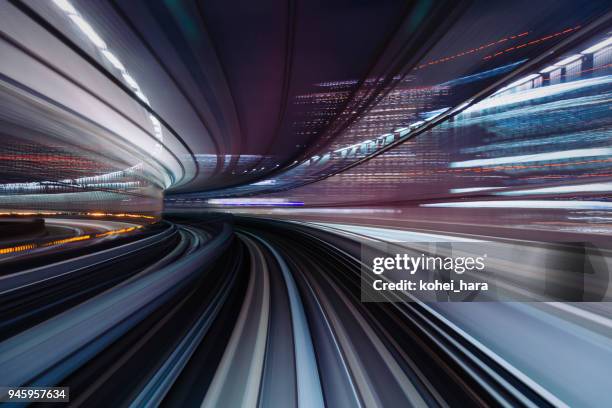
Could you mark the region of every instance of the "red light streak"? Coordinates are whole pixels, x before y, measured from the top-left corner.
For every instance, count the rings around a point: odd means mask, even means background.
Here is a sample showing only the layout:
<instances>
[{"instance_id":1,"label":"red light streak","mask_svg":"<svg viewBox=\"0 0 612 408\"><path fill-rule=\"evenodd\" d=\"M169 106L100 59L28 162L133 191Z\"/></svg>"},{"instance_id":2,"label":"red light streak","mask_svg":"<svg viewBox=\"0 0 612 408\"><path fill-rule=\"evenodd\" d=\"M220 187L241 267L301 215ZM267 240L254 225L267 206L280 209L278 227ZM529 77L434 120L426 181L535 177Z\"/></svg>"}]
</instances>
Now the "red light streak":
<instances>
[{"instance_id":1,"label":"red light streak","mask_svg":"<svg viewBox=\"0 0 612 408\"><path fill-rule=\"evenodd\" d=\"M497 44L505 42L509 40L513 40L517 38L525 36L529 34L529 32L524 32L519 34L503 38L494 42L467 50L461 52L451 56L442 58L424 63L414 68L414 70L421 69L427 67L431 65L435 65L441 63L450 61L456 58L460 57L480 51L493 46Z\"/></svg>"},{"instance_id":2,"label":"red light streak","mask_svg":"<svg viewBox=\"0 0 612 408\"><path fill-rule=\"evenodd\" d=\"M505 49L505 50L492 54L483 57L483 60L488 60L503 54L509 52L522 48L540 43L559 36L578 30L582 26L578 25L578 26L571 28L566 29L562 31L542 37L538 39Z\"/></svg>"}]
</instances>

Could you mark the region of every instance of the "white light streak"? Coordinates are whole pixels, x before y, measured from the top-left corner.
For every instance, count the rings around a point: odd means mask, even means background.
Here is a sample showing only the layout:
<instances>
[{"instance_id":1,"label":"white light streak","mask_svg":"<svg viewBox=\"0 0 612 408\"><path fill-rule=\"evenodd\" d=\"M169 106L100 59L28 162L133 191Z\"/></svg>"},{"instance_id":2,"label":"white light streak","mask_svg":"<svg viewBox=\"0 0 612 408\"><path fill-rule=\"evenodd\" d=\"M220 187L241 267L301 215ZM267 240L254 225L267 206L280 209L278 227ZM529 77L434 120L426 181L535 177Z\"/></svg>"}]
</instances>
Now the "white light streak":
<instances>
[{"instance_id":1,"label":"white light streak","mask_svg":"<svg viewBox=\"0 0 612 408\"><path fill-rule=\"evenodd\" d=\"M450 163L449 168L464 168L484 166L491 166L504 164L521 163L545 161L563 160L572 158L606 156L612 155L612 148L607 147L605 148L598 148L578 149L562 151L534 154L528 155L512 156L484 159L477 159Z\"/></svg>"},{"instance_id":2,"label":"white light streak","mask_svg":"<svg viewBox=\"0 0 612 408\"><path fill-rule=\"evenodd\" d=\"M602 49L611 45L612 45L612 37L610 37L582 51L583 54L587 54L594 53Z\"/></svg>"},{"instance_id":3,"label":"white light streak","mask_svg":"<svg viewBox=\"0 0 612 408\"><path fill-rule=\"evenodd\" d=\"M69 16L71 19L81 30L87 37L97 48L102 49L106 49L107 47L106 43L103 40L96 32L90 24L83 19L80 15L76 14L70 14Z\"/></svg>"},{"instance_id":4,"label":"white light streak","mask_svg":"<svg viewBox=\"0 0 612 408\"><path fill-rule=\"evenodd\" d=\"M582 56L581 54L577 54L566 58L554 64L556 66L564 66L573 62L583 57Z\"/></svg>"},{"instance_id":5,"label":"white light streak","mask_svg":"<svg viewBox=\"0 0 612 408\"><path fill-rule=\"evenodd\" d=\"M469 100L464 102L458 106L452 109L452 112L459 112L461 111L472 103L473 99L469 99Z\"/></svg>"},{"instance_id":6,"label":"white light streak","mask_svg":"<svg viewBox=\"0 0 612 408\"><path fill-rule=\"evenodd\" d=\"M543 74L551 72L558 69L560 69L562 68L554 65L551 65L541 70L540 73L544 73Z\"/></svg>"},{"instance_id":7,"label":"white light streak","mask_svg":"<svg viewBox=\"0 0 612 408\"><path fill-rule=\"evenodd\" d=\"M529 75L521 78L515 81L500 89L498 92L500 92L504 90L518 86L536 78L540 75L538 74L531 74Z\"/></svg>"},{"instance_id":8,"label":"white light streak","mask_svg":"<svg viewBox=\"0 0 612 408\"><path fill-rule=\"evenodd\" d=\"M225 198L209 199L205 201L211 205L236 206L302 206L304 202L292 201L286 198L261 198L244 197L240 198Z\"/></svg>"},{"instance_id":9,"label":"white light streak","mask_svg":"<svg viewBox=\"0 0 612 408\"><path fill-rule=\"evenodd\" d=\"M136 81L127 71L123 63L112 52L108 50L107 45L98 33L94 29L77 11L68 0L53 0L58 7L67 14L70 19L74 22L85 35L109 62L120 72L123 79L132 89L140 100L144 102L148 107L151 103L141 90L139 85ZM163 140L163 135L161 125L158 119L151 115L149 115L153 128L155 137L159 140ZM155 143L154 148L154 154L159 154L163 147L160 143Z\"/></svg>"},{"instance_id":10,"label":"white light streak","mask_svg":"<svg viewBox=\"0 0 612 408\"><path fill-rule=\"evenodd\" d=\"M53 0L56 5L61 9L68 14L78 14L75 8L66 0Z\"/></svg>"},{"instance_id":11,"label":"white light streak","mask_svg":"<svg viewBox=\"0 0 612 408\"><path fill-rule=\"evenodd\" d=\"M499 95L499 91L491 97L487 98L468 108L463 112L477 112L486 109L499 107L510 104L520 103L541 98L548 97L590 86L595 86L607 84L612 82L612 76L607 76L603 77L593 78L557 84L525 90L517 93L503 95Z\"/></svg>"},{"instance_id":12,"label":"white light streak","mask_svg":"<svg viewBox=\"0 0 612 408\"><path fill-rule=\"evenodd\" d=\"M109 51L105 49L106 50L102 50L102 53L105 57L114 67L120 71L124 71L126 70L124 66L120 61L114 54Z\"/></svg>"},{"instance_id":13,"label":"white light streak","mask_svg":"<svg viewBox=\"0 0 612 408\"><path fill-rule=\"evenodd\" d=\"M365 144L373 142L370 139L359 143L353 144L353 145L338 149L333 152L341 152L345 150L348 150L353 148L358 147Z\"/></svg>"},{"instance_id":14,"label":"white light streak","mask_svg":"<svg viewBox=\"0 0 612 408\"><path fill-rule=\"evenodd\" d=\"M612 182L607 182L603 183L594 183L579 185L575 185L557 186L523 190L498 192L494 193L495 195L514 196L528 195L545 194L558 194L571 193L594 192L607 192L612 191Z\"/></svg>"},{"instance_id":15,"label":"white light streak","mask_svg":"<svg viewBox=\"0 0 612 408\"><path fill-rule=\"evenodd\" d=\"M515 200L511 201L469 201L422 204L419 206L424 207L453 208L506 208L529 209L562 209L573 210L577 209L584 210L612 210L612 202L594 201L564 200Z\"/></svg>"},{"instance_id":16,"label":"white light streak","mask_svg":"<svg viewBox=\"0 0 612 408\"><path fill-rule=\"evenodd\" d=\"M137 83L134 79L134 78L130 76L127 72L122 72L122 75L127 84L130 85L133 89L138 90L140 89L138 84Z\"/></svg>"},{"instance_id":17,"label":"white light streak","mask_svg":"<svg viewBox=\"0 0 612 408\"><path fill-rule=\"evenodd\" d=\"M501 189L506 188L504 187L473 187L471 188L458 188L450 189L449 192L453 194L467 193L474 192L490 190Z\"/></svg>"},{"instance_id":18,"label":"white light streak","mask_svg":"<svg viewBox=\"0 0 612 408\"><path fill-rule=\"evenodd\" d=\"M261 186L274 185L276 184L276 180L274 179L268 179L270 180L265 180L257 182L250 184L253 186Z\"/></svg>"}]
</instances>

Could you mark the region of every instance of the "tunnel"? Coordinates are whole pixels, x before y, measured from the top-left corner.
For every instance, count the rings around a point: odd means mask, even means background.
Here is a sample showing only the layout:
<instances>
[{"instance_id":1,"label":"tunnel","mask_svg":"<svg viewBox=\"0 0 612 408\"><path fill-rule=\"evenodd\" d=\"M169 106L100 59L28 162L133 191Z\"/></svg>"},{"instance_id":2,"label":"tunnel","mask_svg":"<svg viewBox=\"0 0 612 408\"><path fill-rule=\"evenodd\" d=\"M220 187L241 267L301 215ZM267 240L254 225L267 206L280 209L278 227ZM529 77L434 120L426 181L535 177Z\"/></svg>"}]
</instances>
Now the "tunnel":
<instances>
[{"instance_id":1,"label":"tunnel","mask_svg":"<svg viewBox=\"0 0 612 408\"><path fill-rule=\"evenodd\" d=\"M10 406L335 408L340 407L612 407L612 99L612 4L604 0L62 0L0 0L0 403Z\"/></svg>"}]
</instances>

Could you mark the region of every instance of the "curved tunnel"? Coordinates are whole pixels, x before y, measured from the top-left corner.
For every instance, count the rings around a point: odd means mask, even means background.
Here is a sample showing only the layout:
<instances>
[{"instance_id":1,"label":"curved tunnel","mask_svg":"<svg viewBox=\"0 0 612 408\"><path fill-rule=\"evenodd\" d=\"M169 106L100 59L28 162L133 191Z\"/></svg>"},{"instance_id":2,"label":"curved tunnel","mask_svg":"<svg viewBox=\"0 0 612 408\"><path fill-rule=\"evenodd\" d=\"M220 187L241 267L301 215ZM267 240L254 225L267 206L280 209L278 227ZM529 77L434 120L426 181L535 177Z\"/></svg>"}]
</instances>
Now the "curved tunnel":
<instances>
[{"instance_id":1,"label":"curved tunnel","mask_svg":"<svg viewBox=\"0 0 612 408\"><path fill-rule=\"evenodd\" d=\"M224 2L192 0L4 0L0 6L0 401L8 405L269 407L530 406L609 407L612 358L612 240L612 115L612 10L608 1L426 1L365 0Z\"/></svg>"}]
</instances>

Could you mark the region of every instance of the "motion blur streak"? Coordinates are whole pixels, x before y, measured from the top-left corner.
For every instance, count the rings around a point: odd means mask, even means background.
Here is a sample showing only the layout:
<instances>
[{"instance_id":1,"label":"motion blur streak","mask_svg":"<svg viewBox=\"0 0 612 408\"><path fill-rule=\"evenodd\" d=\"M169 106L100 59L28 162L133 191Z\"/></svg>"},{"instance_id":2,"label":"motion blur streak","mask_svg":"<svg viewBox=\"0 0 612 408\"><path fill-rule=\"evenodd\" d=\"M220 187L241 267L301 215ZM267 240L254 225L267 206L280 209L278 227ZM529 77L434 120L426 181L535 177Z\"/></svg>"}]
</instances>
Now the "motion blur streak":
<instances>
[{"instance_id":1,"label":"motion blur streak","mask_svg":"<svg viewBox=\"0 0 612 408\"><path fill-rule=\"evenodd\" d=\"M612 9L610 0L324 0L268 0L229 2L222 0L0 0L0 404L6 387L69 387L71 407L236 407L279 408L360 407L612 407ZM407 288L404 283L430 284L434 289ZM386 266L402 260L413 269ZM415 260L434 263L417 270ZM484 264L477 274L469 262Z\"/></svg>"},{"instance_id":2,"label":"motion blur streak","mask_svg":"<svg viewBox=\"0 0 612 408\"><path fill-rule=\"evenodd\" d=\"M466 405L545 405L558 406L612 402L604 385L612 358L612 338L608 304L496 303L465 304L409 302L364 303L360 301L361 245L390 241L415 242L427 240L474 241L475 236L469 237L348 225L301 223L224 216L192 217L176 217L173 223L142 228L139 237L100 251L91 246L85 255L66 253L63 260L32 268L35 258L16 260L0 279L2 324L0 348L0 380L4 383L24 385L69 385L77 405L131 404L136 407L161 404L255 406L259 403L268 406L444 406L452 402ZM561 358L582 362L561 374L555 368ZM504 332L529 332L519 348ZM582 385L576 389L561 386L568 381Z\"/></svg>"}]
</instances>

